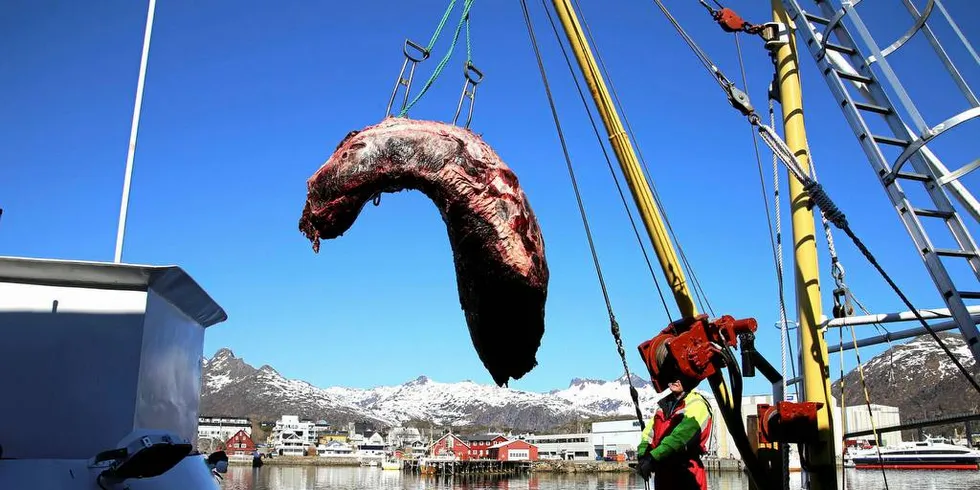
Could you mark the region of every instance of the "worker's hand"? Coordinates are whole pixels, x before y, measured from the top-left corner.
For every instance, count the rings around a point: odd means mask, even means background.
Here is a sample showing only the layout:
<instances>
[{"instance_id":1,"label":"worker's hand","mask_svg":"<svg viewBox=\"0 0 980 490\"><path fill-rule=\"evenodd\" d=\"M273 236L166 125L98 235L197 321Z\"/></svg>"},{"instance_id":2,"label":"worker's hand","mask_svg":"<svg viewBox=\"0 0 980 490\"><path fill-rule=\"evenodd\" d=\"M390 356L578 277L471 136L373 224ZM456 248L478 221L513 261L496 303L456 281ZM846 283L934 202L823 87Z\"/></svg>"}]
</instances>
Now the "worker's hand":
<instances>
[{"instance_id":1,"label":"worker's hand","mask_svg":"<svg viewBox=\"0 0 980 490\"><path fill-rule=\"evenodd\" d=\"M655 461L651 455L647 454L638 458L635 470L638 475L645 480L649 480L652 474L655 470Z\"/></svg>"}]
</instances>

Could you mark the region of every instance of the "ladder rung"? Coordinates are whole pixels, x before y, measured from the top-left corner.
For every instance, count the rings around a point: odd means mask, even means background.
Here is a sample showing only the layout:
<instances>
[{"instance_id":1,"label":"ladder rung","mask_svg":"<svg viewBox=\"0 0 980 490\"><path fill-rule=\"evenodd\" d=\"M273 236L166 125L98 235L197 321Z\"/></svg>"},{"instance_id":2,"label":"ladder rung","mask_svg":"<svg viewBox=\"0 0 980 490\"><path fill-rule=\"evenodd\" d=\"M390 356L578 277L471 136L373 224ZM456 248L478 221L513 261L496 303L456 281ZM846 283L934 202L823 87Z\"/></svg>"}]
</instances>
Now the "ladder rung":
<instances>
[{"instance_id":1,"label":"ladder rung","mask_svg":"<svg viewBox=\"0 0 980 490\"><path fill-rule=\"evenodd\" d=\"M844 71L835 69L835 71L841 78L859 82L864 83L871 83L874 81L870 77L866 77L862 75L849 73Z\"/></svg>"},{"instance_id":2,"label":"ladder rung","mask_svg":"<svg viewBox=\"0 0 980 490\"><path fill-rule=\"evenodd\" d=\"M976 256L976 254L972 252L964 250L956 249L938 249L938 248L933 251L938 255L941 256L953 257L972 258Z\"/></svg>"},{"instance_id":3,"label":"ladder rung","mask_svg":"<svg viewBox=\"0 0 980 490\"><path fill-rule=\"evenodd\" d=\"M887 136L877 135L872 134L872 139L880 143L903 147L907 147L910 143L910 141Z\"/></svg>"},{"instance_id":4,"label":"ladder rung","mask_svg":"<svg viewBox=\"0 0 980 490\"><path fill-rule=\"evenodd\" d=\"M898 178L923 182L928 182L932 180L931 176L923 174L906 172L898 172L894 177Z\"/></svg>"},{"instance_id":5,"label":"ladder rung","mask_svg":"<svg viewBox=\"0 0 980 490\"><path fill-rule=\"evenodd\" d=\"M916 215L926 217L934 217L948 219L953 217L955 213L929 209L913 208L912 210Z\"/></svg>"},{"instance_id":6,"label":"ladder rung","mask_svg":"<svg viewBox=\"0 0 980 490\"><path fill-rule=\"evenodd\" d=\"M854 101L853 103L855 107L859 109L886 115L891 113L891 109L881 106Z\"/></svg>"},{"instance_id":7,"label":"ladder rung","mask_svg":"<svg viewBox=\"0 0 980 490\"><path fill-rule=\"evenodd\" d=\"M804 11L804 17L808 20L819 24L826 25L830 23L829 19L822 17Z\"/></svg>"},{"instance_id":8,"label":"ladder rung","mask_svg":"<svg viewBox=\"0 0 980 490\"><path fill-rule=\"evenodd\" d=\"M857 53L857 52L854 48L848 47L839 44L828 42L824 42L824 48L826 49L844 53L849 55L853 55Z\"/></svg>"},{"instance_id":9,"label":"ladder rung","mask_svg":"<svg viewBox=\"0 0 980 490\"><path fill-rule=\"evenodd\" d=\"M963 299L980 299L980 292L964 291L958 291L959 296Z\"/></svg>"}]
</instances>

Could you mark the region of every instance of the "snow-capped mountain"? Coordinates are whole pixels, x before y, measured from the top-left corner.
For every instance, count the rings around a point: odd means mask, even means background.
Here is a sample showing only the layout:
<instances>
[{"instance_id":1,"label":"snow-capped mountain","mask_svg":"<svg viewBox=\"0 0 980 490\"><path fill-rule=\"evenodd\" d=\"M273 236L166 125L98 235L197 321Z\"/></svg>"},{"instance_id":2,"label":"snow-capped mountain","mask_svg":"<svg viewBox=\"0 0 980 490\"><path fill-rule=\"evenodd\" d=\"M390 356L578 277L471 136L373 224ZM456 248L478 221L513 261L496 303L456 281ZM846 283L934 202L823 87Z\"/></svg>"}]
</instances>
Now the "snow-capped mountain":
<instances>
[{"instance_id":1,"label":"snow-capped mountain","mask_svg":"<svg viewBox=\"0 0 980 490\"><path fill-rule=\"evenodd\" d=\"M615 380L573 379L567 388L546 393L529 392L471 382L441 383L423 376L400 385L361 389L339 387L319 388L303 381L287 379L267 365L256 369L227 349L221 349L210 359L204 360L201 414L241 416L267 420L288 414L340 423L363 420L386 426L412 421L518 430L540 430L596 417L631 416L634 412L625 375ZM866 362L864 372L872 403L899 407L903 421L980 410L980 398L930 336L923 336L892 348ZM959 333L942 333L941 338L975 377L980 372ZM845 376L845 402L849 406L865 403L859 372L855 370ZM634 375L633 382L640 395L641 406L645 411L653 408L659 397L650 383ZM832 390L837 397L840 393L840 382L835 382Z\"/></svg>"},{"instance_id":2,"label":"snow-capped mountain","mask_svg":"<svg viewBox=\"0 0 980 490\"><path fill-rule=\"evenodd\" d=\"M980 412L980 397L958 369L930 335L923 335L903 344L894 346L867 362L864 367L864 377L872 403L899 407L902 422L932 418L946 415ZM944 343L976 380L980 371L961 335L957 332L938 333ZM866 403L860 375L857 370L852 370L844 379L844 399L848 406L862 405ZM840 381L833 383L833 394L840 398Z\"/></svg>"},{"instance_id":3,"label":"snow-capped mountain","mask_svg":"<svg viewBox=\"0 0 980 490\"><path fill-rule=\"evenodd\" d=\"M529 392L471 382L441 383L422 376L398 386L384 386L371 389L356 389L340 387L318 388L303 381L286 379L268 365L255 369L228 349L220 349L212 358L204 360L201 413L274 419L285 413L340 423L351 421L366 420L385 425L393 425L414 420L443 424L503 427L519 430L538 430L582 419L601 416L630 415L634 413L625 376L612 381L574 379L566 389L543 393ZM633 382L641 396L641 407L652 407L658 397L652 385L634 375Z\"/></svg>"}]
</instances>

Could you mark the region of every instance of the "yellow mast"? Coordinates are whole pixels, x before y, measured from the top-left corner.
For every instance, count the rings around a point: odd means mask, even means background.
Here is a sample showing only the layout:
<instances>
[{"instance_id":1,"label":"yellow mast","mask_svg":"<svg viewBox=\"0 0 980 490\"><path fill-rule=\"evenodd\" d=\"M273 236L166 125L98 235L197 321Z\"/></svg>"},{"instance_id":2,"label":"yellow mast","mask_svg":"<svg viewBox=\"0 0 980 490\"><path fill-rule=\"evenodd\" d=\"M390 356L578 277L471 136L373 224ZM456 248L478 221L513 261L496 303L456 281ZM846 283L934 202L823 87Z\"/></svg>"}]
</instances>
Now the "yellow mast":
<instances>
[{"instance_id":1,"label":"yellow mast","mask_svg":"<svg viewBox=\"0 0 980 490\"><path fill-rule=\"evenodd\" d=\"M569 0L554 0L555 8L570 42L571 47L579 64L610 139L611 145L616 155L652 243L659 262L664 272L682 317L695 317L698 313L673 246L663 224L660 211L656 204L651 190L643 174L634 149L621 122L573 8Z\"/></svg>"},{"instance_id":2,"label":"yellow mast","mask_svg":"<svg viewBox=\"0 0 980 490\"><path fill-rule=\"evenodd\" d=\"M570 0L552 0L555 8L606 129L613 148L652 242L660 264L670 286L682 317L690 318L699 315L672 244L665 230L660 213L648 184L641 170L636 154L619 117ZM708 378L721 406L724 420L732 431L735 441L753 479L762 478L765 470L759 463L745 434L741 419L735 416L734 402L724 381L721 371Z\"/></svg>"},{"instance_id":3,"label":"yellow mast","mask_svg":"<svg viewBox=\"0 0 980 490\"><path fill-rule=\"evenodd\" d=\"M799 342L804 399L824 404L816 415L820 442L807 446L809 487L814 490L833 490L837 488L835 450L832 417L833 402L830 394L828 349L820 328L822 311L816 243L816 230L813 212L806 206L809 199L798 179L790 178L789 187L792 218ZM804 120L796 41L792 24L781 0L772 0L774 21L785 25L789 30L788 41L775 52L778 82L786 143L797 159L804 172L809 173L810 164Z\"/></svg>"}]
</instances>

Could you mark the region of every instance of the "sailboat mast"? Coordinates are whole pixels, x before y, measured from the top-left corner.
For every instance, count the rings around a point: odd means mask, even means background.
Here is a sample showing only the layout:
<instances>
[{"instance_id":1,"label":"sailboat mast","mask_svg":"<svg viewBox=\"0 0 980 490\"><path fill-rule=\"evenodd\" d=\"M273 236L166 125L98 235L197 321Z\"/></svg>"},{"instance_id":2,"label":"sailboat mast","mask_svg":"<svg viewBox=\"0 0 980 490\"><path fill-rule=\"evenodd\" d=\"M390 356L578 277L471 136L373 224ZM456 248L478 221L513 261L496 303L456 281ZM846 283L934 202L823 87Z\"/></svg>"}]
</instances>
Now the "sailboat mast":
<instances>
[{"instance_id":1,"label":"sailboat mast","mask_svg":"<svg viewBox=\"0 0 980 490\"><path fill-rule=\"evenodd\" d=\"M151 36L156 0L149 0L140 67L139 71L136 97L127 156L121 206L118 223L114 257L114 263L121 263L123 245L128 209L130 191L137 136L143 96L146 70Z\"/></svg>"},{"instance_id":2,"label":"sailboat mast","mask_svg":"<svg viewBox=\"0 0 980 490\"><path fill-rule=\"evenodd\" d=\"M803 383L803 396L806 401L824 404L817 412L818 441L807 446L807 475L810 479L810 488L814 490L833 490L837 488L834 437L832 419L833 402L830 394L828 351L825 340L820 331L822 314L814 212L807 207L809 198L799 180L790 178L789 188L792 222L800 361ZM804 120L796 41L791 29L787 42L774 51L786 143L797 159L804 172L810 173L810 162ZM772 0L774 21L792 29L792 23L781 0Z\"/></svg>"},{"instance_id":3,"label":"sailboat mast","mask_svg":"<svg viewBox=\"0 0 980 490\"><path fill-rule=\"evenodd\" d=\"M617 112L570 0L554 0L554 6L596 105L609 137L611 145L620 165L657 256L682 317L695 317L698 312L673 245L666 231L660 211L642 171L635 151Z\"/></svg>"}]
</instances>

